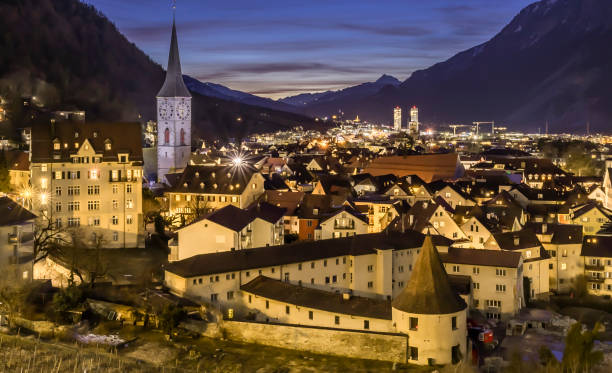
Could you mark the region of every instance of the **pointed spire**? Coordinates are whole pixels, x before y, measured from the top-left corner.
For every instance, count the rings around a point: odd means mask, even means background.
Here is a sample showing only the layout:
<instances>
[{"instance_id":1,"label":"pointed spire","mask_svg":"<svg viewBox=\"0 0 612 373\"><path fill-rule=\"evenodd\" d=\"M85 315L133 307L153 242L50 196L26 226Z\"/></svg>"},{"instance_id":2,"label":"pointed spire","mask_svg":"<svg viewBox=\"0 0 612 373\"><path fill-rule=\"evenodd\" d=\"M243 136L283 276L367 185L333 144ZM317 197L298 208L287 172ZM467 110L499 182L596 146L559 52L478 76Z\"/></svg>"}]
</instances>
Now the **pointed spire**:
<instances>
[{"instance_id":1,"label":"pointed spire","mask_svg":"<svg viewBox=\"0 0 612 373\"><path fill-rule=\"evenodd\" d=\"M164 84L156 97L192 97L184 83L182 75L176 29L175 21L173 16L172 32L171 37L171 41L168 61L166 77Z\"/></svg>"},{"instance_id":2,"label":"pointed spire","mask_svg":"<svg viewBox=\"0 0 612 373\"><path fill-rule=\"evenodd\" d=\"M452 289L448 276L443 266L437 250L434 246L432 241L432 237L428 234L424 239L420 254L416 262L411 276L406 286L398 296L392 301L392 307L399 310L407 313L420 314L448 314L457 312L466 308L467 306L463 299Z\"/></svg>"}]
</instances>

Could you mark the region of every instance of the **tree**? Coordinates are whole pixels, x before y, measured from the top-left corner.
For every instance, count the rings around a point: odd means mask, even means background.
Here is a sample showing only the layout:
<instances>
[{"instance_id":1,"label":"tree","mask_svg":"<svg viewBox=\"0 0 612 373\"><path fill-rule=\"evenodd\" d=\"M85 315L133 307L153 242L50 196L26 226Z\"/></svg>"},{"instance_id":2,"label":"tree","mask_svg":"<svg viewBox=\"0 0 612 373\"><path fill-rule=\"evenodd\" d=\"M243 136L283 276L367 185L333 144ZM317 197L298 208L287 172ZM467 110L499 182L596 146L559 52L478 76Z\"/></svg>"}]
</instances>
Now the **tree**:
<instances>
[{"instance_id":1,"label":"tree","mask_svg":"<svg viewBox=\"0 0 612 373\"><path fill-rule=\"evenodd\" d=\"M147 188L142 188L142 205L143 213L145 224L149 223L154 221L156 214L158 214L161 208L160 204L155 198L152 191Z\"/></svg>"},{"instance_id":2,"label":"tree","mask_svg":"<svg viewBox=\"0 0 612 373\"><path fill-rule=\"evenodd\" d=\"M593 367L600 363L603 359L603 351L593 351L594 343L599 333L601 327L601 323L596 323L593 329L582 332L582 323L575 323L570 327L565 340L566 344L562 361L563 371L570 373L582 373L590 372Z\"/></svg>"},{"instance_id":3,"label":"tree","mask_svg":"<svg viewBox=\"0 0 612 373\"><path fill-rule=\"evenodd\" d=\"M191 209L192 215L191 219L189 219L189 222L197 221L198 220L206 215L208 211L208 202L200 198L200 196L195 196L189 204L189 208Z\"/></svg>"},{"instance_id":4,"label":"tree","mask_svg":"<svg viewBox=\"0 0 612 373\"><path fill-rule=\"evenodd\" d=\"M0 313L5 313L9 319L9 326L11 326L13 317L26 311L31 304L32 296L40 286L40 283L34 283L22 277L22 270L19 265L7 264L0 267Z\"/></svg>"},{"instance_id":5,"label":"tree","mask_svg":"<svg viewBox=\"0 0 612 373\"><path fill-rule=\"evenodd\" d=\"M173 304L169 304L164 307L159 317L160 322L162 330L167 334L171 336L174 329L178 326L180 322L186 318L187 314L185 310L181 307L177 305Z\"/></svg>"},{"instance_id":6,"label":"tree","mask_svg":"<svg viewBox=\"0 0 612 373\"><path fill-rule=\"evenodd\" d=\"M10 178L8 163L6 156L6 153L3 149L0 153L0 191L7 193L11 191Z\"/></svg>"},{"instance_id":7,"label":"tree","mask_svg":"<svg viewBox=\"0 0 612 373\"><path fill-rule=\"evenodd\" d=\"M41 211L41 217L37 221L33 236L33 252L34 258L33 262L36 263L44 259L52 252L56 251L60 245L67 244L65 237L66 230L64 230L49 218L47 214Z\"/></svg>"}]
</instances>

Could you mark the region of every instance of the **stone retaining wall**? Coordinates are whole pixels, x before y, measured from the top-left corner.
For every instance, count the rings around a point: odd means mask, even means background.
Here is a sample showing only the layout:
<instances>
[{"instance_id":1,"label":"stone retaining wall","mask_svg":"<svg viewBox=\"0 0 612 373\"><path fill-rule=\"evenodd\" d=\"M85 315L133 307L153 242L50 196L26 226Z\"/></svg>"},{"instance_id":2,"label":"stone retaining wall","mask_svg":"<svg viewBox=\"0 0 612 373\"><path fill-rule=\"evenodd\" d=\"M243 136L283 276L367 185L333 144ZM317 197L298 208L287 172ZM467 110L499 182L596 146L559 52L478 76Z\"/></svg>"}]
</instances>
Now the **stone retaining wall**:
<instances>
[{"instance_id":1,"label":"stone retaining wall","mask_svg":"<svg viewBox=\"0 0 612 373\"><path fill-rule=\"evenodd\" d=\"M282 348L306 351L313 353L342 356L353 358L369 359L403 363L407 363L408 336L396 334L365 332L324 328L306 327L302 326L236 321L224 321L217 330L208 328L215 333L209 337L222 337L236 341L259 344Z\"/></svg>"}]
</instances>

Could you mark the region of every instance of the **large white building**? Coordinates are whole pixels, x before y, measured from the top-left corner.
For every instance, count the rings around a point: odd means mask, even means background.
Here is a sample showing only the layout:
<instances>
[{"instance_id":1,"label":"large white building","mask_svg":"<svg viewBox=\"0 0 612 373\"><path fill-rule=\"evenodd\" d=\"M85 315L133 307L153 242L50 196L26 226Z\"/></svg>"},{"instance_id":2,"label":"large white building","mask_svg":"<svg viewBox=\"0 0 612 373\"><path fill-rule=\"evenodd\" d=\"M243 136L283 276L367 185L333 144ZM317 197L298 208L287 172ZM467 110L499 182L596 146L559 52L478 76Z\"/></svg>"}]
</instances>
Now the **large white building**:
<instances>
[{"instance_id":1,"label":"large white building","mask_svg":"<svg viewBox=\"0 0 612 373\"><path fill-rule=\"evenodd\" d=\"M157 95L157 167L158 179L160 180L168 173L182 170L188 163L191 152L191 96L183 81L179 56L178 44L175 23L173 22L170 48L166 78L164 84Z\"/></svg>"},{"instance_id":2,"label":"large white building","mask_svg":"<svg viewBox=\"0 0 612 373\"><path fill-rule=\"evenodd\" d=\"M414 105L410 110L410 120L408 128L410 134L413 135L418 135L419 133L419 125L418 112L418 108Z\"/></svg>"},{"instance_id":3,"label":"large white building","mask_svg":"<svg viewBox=\"0 0 612 373\"><path fill-rule=\"evenodd\" d=\"M122 248L144 246L142 211L142 180L143 160L141 142L141 128L139 123L105 123L59 122L51 125L42 123L33 126L30 156L32 211L42 218L48 218L58 226L81 231L86 242L103 241L104 247Z\"/></svg>"},{"instance_id":4,"label":"large white building","mask_svg":"<svg viewBox=\"0 0 612 373\"><path fill-rule=\"evenodd\" d=\"M394 108L394 130L396 131L401 131L402 109L398 106Z\"/></svg>"}]
</instances>

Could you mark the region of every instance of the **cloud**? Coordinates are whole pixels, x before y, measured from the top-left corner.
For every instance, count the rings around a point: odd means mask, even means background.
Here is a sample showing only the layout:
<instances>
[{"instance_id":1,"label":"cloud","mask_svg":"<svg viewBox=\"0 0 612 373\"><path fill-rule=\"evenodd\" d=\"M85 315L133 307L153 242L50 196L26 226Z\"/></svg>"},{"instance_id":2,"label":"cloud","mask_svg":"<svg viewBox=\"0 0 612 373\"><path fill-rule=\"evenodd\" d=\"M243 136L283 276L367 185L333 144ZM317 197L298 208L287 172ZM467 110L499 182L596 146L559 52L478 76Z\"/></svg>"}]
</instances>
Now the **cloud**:
<instances>
[{"instance_id":1,"label":"cloud","mask_svg":"<svg viewBox=\"0 0 612 373\"><path fill-rule=\"evenodd\" d=\"M355 31L366 32L371 34L393 36L423 36L433 34L432 30L417 26L384 25L373 25L361 24L343 23L339 23L334 26L340 29Z\"/></svg>"}]
</instances>

